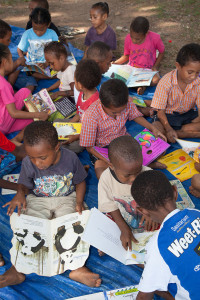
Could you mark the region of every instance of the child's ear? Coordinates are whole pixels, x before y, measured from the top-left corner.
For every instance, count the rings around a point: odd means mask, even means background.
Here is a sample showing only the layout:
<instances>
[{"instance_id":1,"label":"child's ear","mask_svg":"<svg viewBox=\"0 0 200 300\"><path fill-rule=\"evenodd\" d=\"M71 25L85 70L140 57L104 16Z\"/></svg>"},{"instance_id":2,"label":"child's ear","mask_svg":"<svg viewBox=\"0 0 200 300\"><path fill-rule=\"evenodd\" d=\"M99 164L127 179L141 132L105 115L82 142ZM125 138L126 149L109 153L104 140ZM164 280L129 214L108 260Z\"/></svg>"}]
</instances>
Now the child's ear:
<instances>
[{"instance_id":1,"label":"child's ear","mask_svg":"<svg viewBox=\"0 0 200 300\"><path fill-rule=\"evenodd\" d=\"M108 17L107 13L106 13L102 15L102 19L105 21Z\"/></svg>"},{"instance_id":2,"label":"child's ear","mask_svg":"<svg viewBox=\"0 0 200 300\"><path fill-rule=\"evenodd\" d=\"M182 67L181 66L177 61L175 64L177 70L178 70Z\"/></svg>"},{"instance_id":3,"label":"child's ear","mask_svg":"<svg viewBox=\"0 0 200 300\"><path fill-rule=\"evenodd\" d=\"M173 195L174 193L173 199L175 203L178 197L178 193L177 186L175 185L171 186L173 187Z\"/></svg>"},{"instance_id":4,"label":"child's ear","mask_svg":"<svg viewBox=\"0 0 200 300\"><path fill-rule=\"evenodd\" d=\"M59 141L55 148L55 150L57 153L60 149L60 143Z\"/></svg>"}]
</instances>

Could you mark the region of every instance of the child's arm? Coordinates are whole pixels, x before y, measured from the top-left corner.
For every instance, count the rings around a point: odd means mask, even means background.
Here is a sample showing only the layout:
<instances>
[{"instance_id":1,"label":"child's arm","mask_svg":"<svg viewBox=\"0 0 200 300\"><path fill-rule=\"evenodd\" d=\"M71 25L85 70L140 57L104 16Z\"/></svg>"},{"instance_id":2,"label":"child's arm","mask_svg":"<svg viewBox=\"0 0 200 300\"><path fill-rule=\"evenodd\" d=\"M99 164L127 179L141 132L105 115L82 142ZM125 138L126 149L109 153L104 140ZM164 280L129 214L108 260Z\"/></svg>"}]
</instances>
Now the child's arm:
<instances>
[{"instance_id":1,"label":"child's arm","mask_svg":"<svg viewBox=\"0 0 200 300\"><path fill-rule=\"evenodd\" d=\"M175 298L167 291L156 291L154 292L147 293L139 292L136 299L137 300L152 300L154 295L155 294L165 299L166 300L175 300Z\"/></svg>"},{"instance_id":2,"label":"child's arm","mask_svg":"<svg viewBox=\"0 0 200 300\"><path fill-rule=\"evenodd\" d=\"M9 103L11 104L7 104L6 107L11 117L15 119L34 119L34 118L45 121L46 120L48 119L48 114L45 112L29 112L18 110L17 111L15 104L13 103Z\"/></svg>"},{"instance_id":3,"label":"child's arm","mask_svg":"<svg viewBox=\"0 0 200 300\"><path fill-rule=\"evenodd\" d=\"M153 67L152 68L153 72L154 71L158 70L160 63L162 60L164 56L164 51L163 53L159 53L158 57L157 58Z\"/></svg>"},{"instance_id":4,"label":"child's arm","mask_svg":"<svg viewBox=\"0 0 200 300\"><path fill-rule=\"evenodd\" d=\"M17 52L20 58L23 57L24 59L24 55L25 53L19 48L17 48Z\"/></svg>"},{"instance_id":5,"label":"child's arm","mask_svg":"<svg viewBox=\"0 0 200 300\"><path fill-rule=\"evenodd\" d=\"M60 80L58 80L58 81L54 83L54 84L47 88L45 89L49 92L55 89L59 88L60 82Z\"/></svg>"},{"instance_id":6,"label":"child's arm","mask_svg":"<svg viewBox=\"0 0 200 300\"><path fill-rule=\"evenodd\" d=\"M80 117L78 113L77 112L71 120L70 118L70 122L75 123L80 122Z\"/></svg>"},{"instance_id":7,"label":"child's arm","mask_svg":"<svg viewBox=\"0 0 200 300\"><path fill-rule=\"evenodd\" d=\"M121 231L121 235L120 237L122 244L123 247L127 250L132 250L132 241L136 243L138 242L134 237L132 232L130 228L125 221L122 216L119 209L116 210L110 213L113 219L118 226Z\"/></svg>"},{"instance_id":8,"label":"child's arm","mask_svg":"<svg viewBox=\"0 0 200 300\"><path fill-rule=\"evenodd\" d=\"M17 191L18 184L13 182L7 181L9 180L0 179L0 187L2 188L9 189Z\"/></svg>"},{"instance_id":9,"label":"child's arm","mask_svg":"<svg viewBox=\"0 0 200 300\"><path fill-rule=\"evenodd\" d=\"M166 135L169 142L174 143L176 142L175 138L178 138L178 136L176 132L170 125L168 121L164 110L158 110L158 111L157 115L166 132Z\"/></svg>"},{"instance_id":10,"label":"child's arm","mask_svg":"<svg viewBox=\"0 0 200 300\"><path fill-rule=\"evenodd\" d=\"M149 230L153 231L157 229L158 229L159 224L151 219L152 218L143 215L140 221L139 225L142 226L143 222L145 222L144 225L144 229L147 231L151 231Z\"/></svg>"},{"instance_id":11,"label":"child's arm","mask_svg":"<svg viewBox=\"0 0 200 300\"><path fill-rule=\"evenodd\" d=\"M148 129L152 132L155 137L159 137L166 141L166 137L153 125L147 121L144 117L136 117L134 120L135 122Z\"/></svg>"},{"instance_id":12,"label":"child's arm","mask_svg":"<svg viewBox=\"0 0 200 300\"><path fill-rule=\"evenodd\" d=\"M71 143L80 139L80 134L76 134L78 135L69 135L67 140L66 140L61 143L62 145L66 145L71 144Z\"/></svg>"},{"instance_id":13,"label":"child's arm","mask_svg":"<svg viewBox=\"0 0 200 300\"><path fill-rule=\"evenodd\" d=\"M114 62L112 63L115 64L122 64L126 63L129 59L129 55L124 55L122 56L117 60Z\"/></svg>"},{"instance_id":14,"label":"child's arm","mask_svg":"<svg viewBox=\"0 0 200 300\"><path fill-rule=\"evenodd\" d=\"M11 216L17 206L18 209L18 215L22 214L21 213L21 208L26 209L26 201L25 194L26 196L29 192L29 189L25 186L22 184L18 184L17 190L17 194L14 196L12 200L8 202L4 205L2 206L4 207L8 206L7 215Z\"/></svg>"},{"instance_id":15,"label":"child's arm","mask_svg":"<svg viewBox=\"0 0 200 300\"><path fill-rule=\"evenodd\" d=\"M75 208L78 213L81 214L83 210L85 210L83 203L86 190L86 184L85 179L84 181L80 182L82 183L76 184L76 208Z\"/></svg>"},{"instance_id":16,"label":"child's arm","mask_svg":"<svg viewBox=\"0 0 200 300\"><path fill-rule=\"evenodd\" d=\"M68 97L69 96L73 96L74 94L74 83L75 82L71 83L70 84L71 89L69 90L64 91L60 91L54 92L51 96L52 100L53 100L60 96L64 96Z\"/></svg>"}]
</instances>

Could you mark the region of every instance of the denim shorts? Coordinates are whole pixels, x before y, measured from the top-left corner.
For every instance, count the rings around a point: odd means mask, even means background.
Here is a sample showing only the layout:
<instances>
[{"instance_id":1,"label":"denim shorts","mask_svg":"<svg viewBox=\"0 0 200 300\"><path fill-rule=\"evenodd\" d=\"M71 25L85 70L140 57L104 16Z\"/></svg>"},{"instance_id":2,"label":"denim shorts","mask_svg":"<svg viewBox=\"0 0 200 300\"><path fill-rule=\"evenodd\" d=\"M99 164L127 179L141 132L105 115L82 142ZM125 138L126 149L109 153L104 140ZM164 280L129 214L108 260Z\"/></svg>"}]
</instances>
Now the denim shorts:
<instances>
[{"instance_id":1,"label":"denim shorts","mask_svg":"<svg viewBox=\"0 0 200 300\"><path fill-rule=\"evenodd\" d=\"M37 87L38 85L36 79L34 77L30 76L27 75L26 72L23 72L21 71L18 76L16 81L14 85L14 89L16 90L20 90L20 89L28 86L32 86Z\"/></svg>"},{"instance_id":2,"label":"denim shorts","mask_svg":"<svg viewBox=\"0 0 200 300\"><path fill-rule=\"evenodd\" d=\"M185 113L180 114L182 113L175 112L172 114L166 114L167 119L171 127L175 130L180 130L182 126L188 124L192 122L192 120L193 120L198 117L198 111L192 109ZM159 121L157 115L155 121Z\"/></svg>"}]
</instances>

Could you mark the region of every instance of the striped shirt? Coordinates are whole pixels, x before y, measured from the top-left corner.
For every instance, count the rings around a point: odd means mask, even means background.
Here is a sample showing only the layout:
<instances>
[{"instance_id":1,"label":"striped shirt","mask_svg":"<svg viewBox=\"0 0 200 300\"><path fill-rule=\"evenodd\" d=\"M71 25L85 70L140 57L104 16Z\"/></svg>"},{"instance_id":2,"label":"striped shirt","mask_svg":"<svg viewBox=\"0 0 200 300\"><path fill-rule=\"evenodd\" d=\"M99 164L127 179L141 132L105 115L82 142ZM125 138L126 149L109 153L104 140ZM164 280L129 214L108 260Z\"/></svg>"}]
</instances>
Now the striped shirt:
<instances>
[{"instance_id":1,"label":"striped shirt","mask_svg":"<svg viewBox=\"0 0 200 300\"><path fill-rule=\"evenodd\" d=\"M197 108L200 109L200 78L198 77L191 83L186 86L184 94L179 86L177 79L177 70L173 70L165 75L159 82L156 89L151 105L153 108L158 109L165 110L165 113L169 114L173 114L173 112L183 113L187 112L192 109L195 109L195 105L197 105Z\"/></svg>"},{"instance_id":2,"label":"striped shirt","mask_svg":"<svg viewBox=\"0 0 200 300\"><path fill-rule=\"evenodd\" d=\"M82 118L82 126L80 138L80 145L84 147L90 147L95 146L103 147L109 145L112 140L120 136L126 135L127 133L126 129L125 124L127 120L132 120L138 117L142 117L143 115L137 109L134 103L130 100L129 100L126 108L115 119L104 112L103 108L99 99L93 103L87 110L84 114Z\"/></svg>"}]
</instances>

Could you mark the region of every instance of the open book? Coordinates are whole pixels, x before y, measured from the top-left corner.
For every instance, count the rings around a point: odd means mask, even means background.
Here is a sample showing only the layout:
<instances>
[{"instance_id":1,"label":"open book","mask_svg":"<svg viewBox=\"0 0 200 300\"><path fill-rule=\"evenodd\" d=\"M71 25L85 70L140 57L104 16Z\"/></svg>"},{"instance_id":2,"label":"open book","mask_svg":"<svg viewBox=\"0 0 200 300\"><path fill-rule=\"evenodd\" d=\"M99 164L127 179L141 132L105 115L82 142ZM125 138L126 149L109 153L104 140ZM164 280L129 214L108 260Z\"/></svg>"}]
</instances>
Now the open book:
<instances>
[{"instance_id":1,"label":"open book","mask_svg":"<svg viewBox=\"0 0 200 300\"><path fill-rule=\"evenodd\" d=\"M127 87L129 87L150 86L153 76L159 71L153 71L150 69L136 68L129 65L122 65L112 64L108 71L103 75L112 79L114 79L113 78L122 80L126 83Z\"/></svg>"},{"instance_id":2,"label":"open book","mask_svg":"<svg viewBox=\"0 0 200 300\"><path fill-rule=\"evenodd\" d=\"M199 173L195 168L194 164L195 162L186 152L181 149L172 152L158 159L158 161L166 165L167 166L167 170L178 179L181 181L181 182L191 178L194 174L199 174Z\"/></svg>"},{"instance_id":3,"label":"open book","mask_svg":"<svg viewBox=\"0 0 200 300\"><path fill-rule=\"evenodd\" d=\"M154 135L147 129L144 129L144 130L134 137L138 142L140 145L142 150L143 160L143 165L146 166L148 165L163 153L164 151L170 147L170 145L166 142L159 138L156 139ZM95 150L105 158L108 160L108 149L95 146Z\"/></svg>"},{"instance_id":4,"label":"open book","mask_svg":"<svg viewBox=\"0 0 200 300\"><path fill-rule=\"evenodd\" d=\"M49 94L46 89L44 89L39 92L33 95L31 95L27 98L24 101L25 105L27 108L29 112L42 112L42 111L46 112L50 115L54 113L57 110Z\"/></svg>"},{"instance_id":5,"label":"open book","mask_svg":"<svg viewBox=\"0 0 200 300\"><path fill-rule=\"evenodd\" d=\"M77 300L117 300L135 300L139 291L138 290L138 285L133 285L135 286L126 286L126 287L108 291L101 292L99 293L91 294L83 296L71 298L68 300L72 299Z\"/></svg>"},{"instance_id":6,"label":"open book","mask_svg":"<svg viewBox=\"0 0 200 300\"><path fill-rule=\"evenodd\" d=\"M84 231L85 225L90 214L90 210L86 210L81 213L83 214L74 213L50 220L38 218L23 214L19 216L15 213L13 213L10 219L11 227L13 231L12 247L10 251L11 259L12 264L16 267L17 271L25 274L34 273L45 276L51 276L62 273L68 269L73 270L83 266L89 254L89 246L87 243L83 242L81 238Z\"/></svg>"},{"instance_id":7,"label":"open book","mask_svg":"<svg viewBox=\"0 0 200 300\"><path fill-rule=\"evenodd\" d=\"M66 140L68 139L68 135L75 135L80 134L81 130L82 123L74 123L58 122L54 122L53 125L56 128L58 135L59 140Z\"/></svg>"},{"instance_id":8,"label":"open book","mask_svg":"<svg viewBox=\"0 0 200 300\"><path fill-rule=\"evenodd\" d=\"M131 98L134 104L139 107L146 107L147 106L143 99L141 99L141 98L134 95L135 96L130 96L129 94L129 98Z\"/></svg>"},{"instance_id":9,"label":"open book","mask_svg":"<svg viewBox=\"0 0 200 300\"><path fill-rule=\"evenodd\" d=\"M36 72L49 77L52 78L56 76L57 72L57 71L52 70L49 66L44 69L39 66L38 64L34 63L27 63L27 61L25 67L23 67L22 71L27 72Z\"/></svg>"},{"instance_id":10,"label":"open book","mask_svg":"<svg viewBox=\"0 0 200 300\"><path fill-rule=\"evenodd\" d=\"M172 185L176 185L178 193L178 197L176 201L176 205L178 209L182 210L186 208L194 208L195 206L191 199L187 193L181 182L178 180L170 180L170 182Z\"/></svg>"},{"instance_id":11,"label":"open book","mask_svg":"<svg viewBox=\"0 0 200 300\"><path fill-rule=\"evenodd\" d=\"M144 263L144 257L146 252L145 249L146 244L156 231L144 232L135 232L133 233L135 237L139 242L138 244L132 242L132 251L126 251L122 245L120 238L121 232L117 224L94 207L91 211L91 214L82 237L82 240L86 242L107 254L126 265L133 264L139 264Z\"/></svg>"},{"instance_id":12,"label":"open book","mask_svg":"<svg viewBox=\"0 0 200 300\"><path fill-rule=\"evenodd\" d=\"M19 174L10 174L3 176L2 180L3 179L14 183L17 183L19 178ZM17 192L18 191L8 189L2 188L2 192L1 190L2 195L12 194L16 194Z\"/></svg>"},{"instance_id":13,"label":"open book","mask_svg":"<svg viewBox=\"0 0 200 300\"><path fill-rule=\"evenodd\" d=\"M199 163L200 161L200 143L198 142L194 142L180 139L176 139L177 143L181 146L183 150L197 162Z\"/></svg>"}]
</instances>

